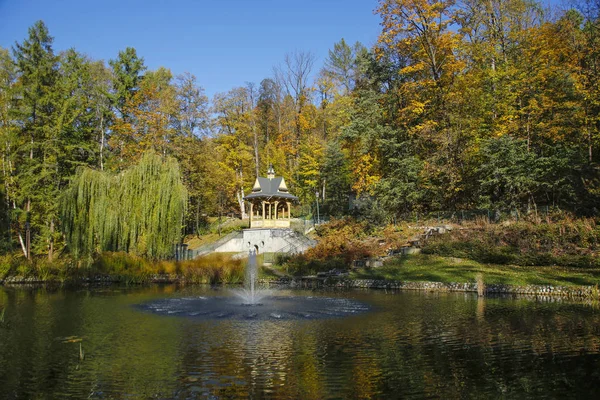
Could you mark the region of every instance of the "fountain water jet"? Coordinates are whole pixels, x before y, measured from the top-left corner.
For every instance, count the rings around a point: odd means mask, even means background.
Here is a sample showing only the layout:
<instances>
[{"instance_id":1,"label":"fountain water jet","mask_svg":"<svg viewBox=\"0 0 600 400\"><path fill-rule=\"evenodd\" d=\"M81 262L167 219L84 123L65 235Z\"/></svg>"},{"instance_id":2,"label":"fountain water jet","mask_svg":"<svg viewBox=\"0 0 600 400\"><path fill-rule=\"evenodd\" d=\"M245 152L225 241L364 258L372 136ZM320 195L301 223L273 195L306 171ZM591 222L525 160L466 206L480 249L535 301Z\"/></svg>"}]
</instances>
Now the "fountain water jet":
<instances>
[{"instance_id":1,"label":"fountain water jet","mask_svg":"<svg viewBox=\"0 0 600 400\"><path fill-rule=\"evenodd\" d=\"M249 306L260 306L262 305L261 301L270 294L270 291L263 289L258 289L257 286L258 269L256 257L257 257L256 250L250 250L249 253L248 260L245 271L245 289L235 291L236 295L242 299L242 305Z\"/></svg>"}]
</instances>

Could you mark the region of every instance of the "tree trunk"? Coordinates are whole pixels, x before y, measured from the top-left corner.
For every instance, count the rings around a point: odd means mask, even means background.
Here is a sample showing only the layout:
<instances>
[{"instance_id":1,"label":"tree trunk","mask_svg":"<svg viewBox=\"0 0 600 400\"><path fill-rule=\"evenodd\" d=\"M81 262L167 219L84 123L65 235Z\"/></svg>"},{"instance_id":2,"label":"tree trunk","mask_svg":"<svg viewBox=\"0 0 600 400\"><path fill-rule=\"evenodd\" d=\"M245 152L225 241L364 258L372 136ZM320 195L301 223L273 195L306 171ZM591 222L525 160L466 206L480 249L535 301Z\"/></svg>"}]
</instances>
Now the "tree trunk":
<instances>
[{"instance_id":1,"label":"tree trunk","mask_svg":"<svg viewBox=\"0 0 600 400\"><path fill-rule=\"evenodd\" d=\"M195 227L195 232L198 237L200 236L199 233L199 225L200 207L200 202L198 198L196 200Z\"/></svg>"},{"instance_id":2,"label":"tree trunk","mask_svg":"<svg viewBox=\"0 0 600 400\"><path fill-rule=\"evenodd\" d=\"M260 176L259 175L259 150L258 135L255 123L253 121L252 123L252 128L254 139L254 147L255 169L256 177Z\"/></svg>"},{"instance_id":3,"label":"tree trunk","mask_svg":"<svg viewBox=\"0 0 600 400\"><path fill-rule=\"evenodd\" d=\"M236 194L237 200L240 208L241 218L241 219L245 219L247 215L246 216L245 206L245 202L243 198L245 197L244 191L243 187L240 187L240 189Z\"/></svg>"},{"instance_id":4,"label":"tree trunk","mask_svg":"<svg viewBox=\"0 0 600 400\"><path fill-rule=\"evenodd\" d=\"M105 144L105 139L104 134L103 123L104 117L102 113L100 121L100 133L101 137L100 146L100 170L103 171L103 152Z\"/></svg>"},{"instance_id":5,"label":"tree trunk","mask_svg":"<svg viewBox=\"0 0 600 400\"><path fill-rule=\"evenodd\" d=\"M30 228L28 227L26 231L26 255L27 259L31 260L31 245ZM31 220L30 219L31 205L31 198L28 197L26 203L27 221ZM33 159L33 138L32 136L31 142L30 159Z\"/></svg>"},{"instance_id":6,"label":"tree trunk","mask_svg":"<svg viewBox=\"0 0 600 400\"><path fill-rule=\"evenodd\" d=\"M22 235L20 232L17 232L17 233L21 247L25 257L29 259L27 252L27 248L25 243L24 242Z\"/></svg>"},{"instance_id":7,"label":"tree trunk","mask_svg":"<svg viewBox=\"0 0 600 400\"><path fill-rule=\"evenodd\" d=\"M27 223L26 232L26 245L25 243L26 251L26 256L28 260L31 260L31 236L29 223Z\"/></svg>"},{"instance_id":8,"label":"tree trunk","mask_svg":"<svg viewBox=\"0 0 600 400\"><path fill-rule=\"evenodd\" d=\"M592 137L592 130L589 130L588 133L588 153L589 163L591 164L593 161L593 156Z\"/></svg>"},{"instance_id":9,"label":"tree trunk","mask_svg":"<svg viewBox=\"0 0 600 400\"><path fill-rule=\"evenodd\" d=\"M53 236L55 228L54 221L55 220L51 220L50 227L49 249L48 256L48 260L51 261L53 260L54 240Z\"/></svg>"},{"instance_id":10,"label":"tree trunk","mask_svg":"<svg viewBox=\"0 0 600 400\"><path fill-rule=\"evenodd\" d=\"M243 172L240 168L239 172L240 180L240 185L239 189L236 194L237 200L240 208L241 218L242 219L246 219L245 203L244 199L245 195L243 185Z\"/></svg>"}]
</instances>

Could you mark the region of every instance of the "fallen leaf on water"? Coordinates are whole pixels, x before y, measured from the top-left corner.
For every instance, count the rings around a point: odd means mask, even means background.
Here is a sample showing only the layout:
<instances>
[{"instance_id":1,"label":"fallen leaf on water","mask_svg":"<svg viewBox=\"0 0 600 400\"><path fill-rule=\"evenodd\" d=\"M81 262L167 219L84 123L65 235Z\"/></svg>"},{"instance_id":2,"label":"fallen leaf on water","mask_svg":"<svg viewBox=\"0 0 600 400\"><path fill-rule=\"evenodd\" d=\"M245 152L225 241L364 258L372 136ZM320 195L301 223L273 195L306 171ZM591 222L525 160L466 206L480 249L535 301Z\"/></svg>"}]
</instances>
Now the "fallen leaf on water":
<instances>
[{"instance_id":1,"label":"fallen leaf on water","mask_svg":"<svg viewBox=\"0 0 600 400\"><path fill-rule=\"evenodd\" d=\"M60 341L64 343L73 343L80 342L84 339L83 338L76 336L68 336L64 337L59 337L54 340Z\"/></svg>"}]
</instances>

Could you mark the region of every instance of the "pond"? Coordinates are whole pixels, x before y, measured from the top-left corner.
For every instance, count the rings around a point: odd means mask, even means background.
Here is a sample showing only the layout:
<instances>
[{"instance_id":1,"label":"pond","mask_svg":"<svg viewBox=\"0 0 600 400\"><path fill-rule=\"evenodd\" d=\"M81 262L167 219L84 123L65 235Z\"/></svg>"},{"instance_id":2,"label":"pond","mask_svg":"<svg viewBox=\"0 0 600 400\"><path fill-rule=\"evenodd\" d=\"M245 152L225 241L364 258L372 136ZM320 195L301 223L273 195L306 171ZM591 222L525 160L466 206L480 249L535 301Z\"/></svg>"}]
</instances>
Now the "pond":
<instances>
[{"instance_id":1,"label":"pond","mask_svg":"<svg viewBox=\"0 0 600 400\"><path fill-rule=\"evenodd\" d=\"M600 312L595 306L558 301L541 302L528 299L500 298L479 299L474 294L372 291L276 291L275 296L293 304L295 296L316 299L293 318L242 318L218 314L201 318L187 308L166 310L162 305L185 300L226 298L232 296L228 288L158 286L59 290L0 287L0 347L0 398L234 398L238 397L323 399L328 398L600 398ZM317 308L348 304L344 312L312 318Z\"/></svg>"}]
</instances>

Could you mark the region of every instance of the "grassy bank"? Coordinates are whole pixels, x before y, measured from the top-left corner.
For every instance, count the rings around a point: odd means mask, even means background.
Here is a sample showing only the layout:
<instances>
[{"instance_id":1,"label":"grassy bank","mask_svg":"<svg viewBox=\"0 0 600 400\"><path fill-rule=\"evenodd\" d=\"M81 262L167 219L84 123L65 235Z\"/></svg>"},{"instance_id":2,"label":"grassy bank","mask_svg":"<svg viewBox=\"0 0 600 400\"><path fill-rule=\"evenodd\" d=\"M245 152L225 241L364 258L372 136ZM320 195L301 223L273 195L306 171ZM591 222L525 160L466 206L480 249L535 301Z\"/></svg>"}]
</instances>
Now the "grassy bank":
<instances>
[{"instance_id":1,"label":"grassy bank","mask_svg":"<svg viewBox=\"0 0 600 400\"><path fill-rule=\"evenodd\" d=\"M148 282L155 276L164 274L178 277L190 283L243 283L245 261L233 259L230 255L214 254L192 260L179 262L171 261L154 261L124 253L104 253L86 262L65 258L50 262L46 259L36 259L28 261L22 257L14 256L0 256L0 280L10 277L32 278L38 281L63 283L72 282L88 278L107 277L114 281L130 284Z\"/></svg>"},{"instance_id":2,"label":"grassy bank","mask_svg":"<svg viewBox=\"0 0 600 400\"><path fill-rule=\"evenodd\" d=\"M481 273L486 284L526 285L585 286L597 285L600 281L600 270L585 268L567 268L551 266L526 266L487 264L467 259L421 254L394 258L385 263L383 267L367 269L362 269L351 272L350 277L356 279L380 279L404 281L424 281L450 283L455 282L463 283L476 281L477 274Z\"/></svg>"}]
</instances>

